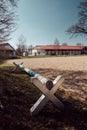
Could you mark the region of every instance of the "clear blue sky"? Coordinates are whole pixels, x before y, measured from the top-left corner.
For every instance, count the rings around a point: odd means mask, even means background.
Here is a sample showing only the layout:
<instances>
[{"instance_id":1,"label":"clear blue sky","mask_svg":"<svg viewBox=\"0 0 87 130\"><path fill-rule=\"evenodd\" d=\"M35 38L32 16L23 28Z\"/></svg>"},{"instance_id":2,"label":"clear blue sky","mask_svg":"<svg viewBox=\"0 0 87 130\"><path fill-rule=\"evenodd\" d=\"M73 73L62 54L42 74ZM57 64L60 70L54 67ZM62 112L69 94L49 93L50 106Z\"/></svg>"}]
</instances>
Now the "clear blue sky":
<instances>
[{"instance_id":1,"label":"clear blue sky","mask_svg":"<svg viewBox=\"0 0 87 130\"><path fill-rule=\"evenodd\" d=\"M65 43L69 44L70 45L76 45L76 43L81 43L85 45L87 45L87 43L86 39L82 36L70 38L70 35L67 34L66 31L71 25L76 23L78 20L78 7L81 0L20 0L18 3L18 10L17 8L18 19L17 23L18 23L17 29L12 35L12 40L9 41L10 44L16 47L16 45L18 42L18 38L19 38L21 34L22 36L23 34L26 39L26 43L28 46L33 45L33 46L38 45L46 45L53 44L56 38L57 38L60 43L60 44Z\"/></svg>"}]
</instances>

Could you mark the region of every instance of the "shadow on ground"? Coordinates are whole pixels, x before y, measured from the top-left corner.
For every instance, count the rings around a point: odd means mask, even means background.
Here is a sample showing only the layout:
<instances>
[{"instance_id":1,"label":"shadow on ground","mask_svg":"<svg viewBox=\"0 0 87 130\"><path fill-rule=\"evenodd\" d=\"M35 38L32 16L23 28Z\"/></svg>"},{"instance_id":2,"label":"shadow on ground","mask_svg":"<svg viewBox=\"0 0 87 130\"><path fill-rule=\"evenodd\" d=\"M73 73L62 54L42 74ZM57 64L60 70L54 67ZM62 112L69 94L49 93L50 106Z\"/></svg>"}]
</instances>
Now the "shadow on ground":
<instances>
[{"instance_id":1,"label":"shadow on ground","mask_svg":"<svg viewBox=\"0 0 87 130\"><path fill-rule=\"evenodd\" d=\"M87 72L74 72L54 70L50 70L50 76L49 73L49 69L45 70L43 69L35 70L42 74L49 77L53 80L57 75L58 74L63 74L65 78L65 80L62 86L63 90L61 88L55 95L64 103L64 107L65 106L63 111L61 111L54 106L51 102L48 102L44 108L42 110L37 116L33 117L30 114L30 108L40 96L42 94L41 93L35 86L31 84L29 76L23 73L19 74L12 73L9 68L5 68L7 69L0 69L0 85L1 91L0 89L1 95L1 101L4 107L5 108L0 108L0 130L87 130L87 106L86 102L81 102L83 101L78 98L76 100L76 96L74 92L74 94L69 93L67 96L64 90L66 89L70 88L77 91L78 87L80 90L79 93L83 89L86 96L87 84L87 80L86 82L87 76Z\"/></svg>"}]
</instances>

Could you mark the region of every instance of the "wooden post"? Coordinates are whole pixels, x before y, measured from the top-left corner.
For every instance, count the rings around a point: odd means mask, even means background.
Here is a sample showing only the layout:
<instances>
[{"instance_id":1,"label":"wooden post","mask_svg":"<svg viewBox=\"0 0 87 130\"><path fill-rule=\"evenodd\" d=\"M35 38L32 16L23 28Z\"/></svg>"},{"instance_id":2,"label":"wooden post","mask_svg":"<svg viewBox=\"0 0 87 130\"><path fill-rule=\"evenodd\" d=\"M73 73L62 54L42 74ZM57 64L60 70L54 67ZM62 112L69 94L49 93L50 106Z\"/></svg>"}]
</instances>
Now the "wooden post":
<instances>
[{"instance_id":1,"label":"wooden post","mask_svg":"<svg viewBox=\"0 0 87 130\"><path fill-rule=\"evenodd\" d=\"M61 75L57 76L55 80L53 82L47 78L46 78L39 74L34 71L33 71L29 69L28 69L21 64L23 63L19 64L14 63L15 66L20 69L24 71L28 74L29 74L29 76L33 77L31 81L32 81L33 84L43 93L42 95L37 101L30 109L31 116L32 115L37 115L42 109L49 100L57 107L62 110L64 107L63 103L57 98L54 94L61 85L64 80L64 79Z\"/></svg>"},{"instance_id":2,"label":"wooden post","mask_svg":"<svg viewBox=\"0 0 87 130\"><path fill-rule=\"evenodd\" d=\"M57 77L53 82L55 86L49 91L46 87L41 84L37 79L33 79L33 81L32 81L34 85L40 89L42 93L45 93L41 95L41 96L37 101L30 109L30 111L31 115L35 116L36 115L39 113L49 100L51 100L61 111L64 107L64 106L62 102L54 96L54 94L61 85L64 80L65 79L60 76L57 76Z\"/></svg>"}]
</instances>

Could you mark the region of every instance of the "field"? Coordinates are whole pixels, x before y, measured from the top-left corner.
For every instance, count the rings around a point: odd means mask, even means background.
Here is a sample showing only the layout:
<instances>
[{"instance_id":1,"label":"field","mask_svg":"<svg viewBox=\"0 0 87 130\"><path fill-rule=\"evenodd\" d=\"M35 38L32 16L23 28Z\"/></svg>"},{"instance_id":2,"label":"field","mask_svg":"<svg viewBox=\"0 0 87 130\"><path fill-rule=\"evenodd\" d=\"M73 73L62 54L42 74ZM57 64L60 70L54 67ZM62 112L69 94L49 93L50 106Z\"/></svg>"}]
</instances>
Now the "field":
<instances>
[{"instance_id":1,"label":"field","mask_svg":"<svg viewBox=\"0 0 87 130\"><path fill-rule=\"evenodd\" d=\"M16 63L20 63L22 62L25 64L23 65L31 69L36 69L40 68L44 69L46 68L50 69L49 68L53 69L64 70L70 70L77 71L79 70L84 71L86 70L87 72L87 56L69 56L71 57L67 56L68 57L64 56L66 57L55 57L39 58L35 58L21 59L11 60L7 63L13 64L14 60Z\"/></svg>"},{"instance_id":2,"label":"field","mask_svg":"<svg viewBox=\"0 0 87 130\"><path fill-rule=\"evenodd\" d=\"M49 102L46 105L39 114L40 115L34 116L34 117L30 115L30 111L29 110L36 100L40 97L41 93L30 81L30 78L25 72L15 73L12 71L14 67L13 66L5 67L1 67L0 70L0 84L2 92L1 95L1 101L4 107L5 108L0 108L0 130L87 130L87 56L78 56L74 57L72 56L70 57L61 57L41 58L32 58L26 59L12 60L8 61L8 65L13 65L13 62L19 63L23 62L26 67L31 69L41 74L46 77L50 78L51 80L55 79L57 75L62 75L64 78L64 82L55 94L64 104L64 109L65 110L61 111L54 106L53 103Z\"/></svg>"}]
</instances>

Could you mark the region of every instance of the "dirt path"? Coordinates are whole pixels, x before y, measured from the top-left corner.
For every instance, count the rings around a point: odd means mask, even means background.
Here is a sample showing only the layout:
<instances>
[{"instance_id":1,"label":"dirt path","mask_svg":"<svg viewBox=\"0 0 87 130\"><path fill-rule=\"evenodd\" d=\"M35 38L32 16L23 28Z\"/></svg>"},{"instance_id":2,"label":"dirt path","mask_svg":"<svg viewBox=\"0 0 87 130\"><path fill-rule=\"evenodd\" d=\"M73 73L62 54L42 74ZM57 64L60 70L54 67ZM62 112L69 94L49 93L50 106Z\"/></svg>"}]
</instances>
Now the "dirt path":
<instances>
[{"instance_id":1,"label":"dirt path","mask_svg":"<svg viewBox=\"0 0 87 130\"><path fill-rule=\"evenodd\" d=\"M69 57L57 57L41 58L35 58L21 59L17 59L6 61L10 64L13 64L13 62L19 63L23 62L24 66L28 67L28 68L32 69L45 68L43 69L47 68L45 69L49 68L61 70L71 70L78 71L78 70L82 71L86 71L87 69L87 56L71 56Z\"/></svg>"}]
</instances>

